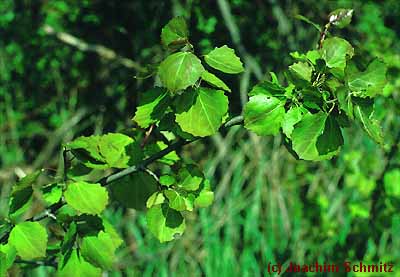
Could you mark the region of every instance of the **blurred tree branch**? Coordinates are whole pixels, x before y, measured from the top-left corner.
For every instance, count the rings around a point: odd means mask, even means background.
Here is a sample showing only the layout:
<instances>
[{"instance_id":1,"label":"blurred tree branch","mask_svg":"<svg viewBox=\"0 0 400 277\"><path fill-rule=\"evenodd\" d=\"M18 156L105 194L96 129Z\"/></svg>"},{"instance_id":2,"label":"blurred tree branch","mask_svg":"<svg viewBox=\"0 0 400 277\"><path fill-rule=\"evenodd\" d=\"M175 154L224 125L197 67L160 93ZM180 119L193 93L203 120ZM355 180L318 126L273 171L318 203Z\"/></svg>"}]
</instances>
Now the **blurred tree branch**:
<instances>
[{"instance_id":1,"label":"blurred tree branch","mask_svg":"<svg viewBox=\"0 0 400 277\"><path fill-rule=\"evenodd\" d=\"M61 41L67 44L77 48L82 51L93 52L97 54L101 57L107 60L115 60L125 67L135 70L139 72L147 72L147 70L138 63L130 59L117 54L114 50L108 48L102 45L94 44L90 44L84 41L83 40L65 32L59 32L55 30L50 25L44 25L43 29L46 34L55 36L57 38Z\"/></svg>"}]
</instances>

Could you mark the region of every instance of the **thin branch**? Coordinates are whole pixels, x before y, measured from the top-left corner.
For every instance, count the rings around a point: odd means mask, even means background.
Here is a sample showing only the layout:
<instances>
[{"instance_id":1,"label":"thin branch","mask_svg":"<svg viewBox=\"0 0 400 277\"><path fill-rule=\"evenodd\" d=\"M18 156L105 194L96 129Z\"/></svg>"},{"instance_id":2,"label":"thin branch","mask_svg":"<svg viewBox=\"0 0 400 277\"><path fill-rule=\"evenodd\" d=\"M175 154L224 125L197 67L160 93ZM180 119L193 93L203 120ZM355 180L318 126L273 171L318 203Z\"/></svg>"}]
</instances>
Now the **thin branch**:
<instances>
[{"instance_id":1,"label":"thin branch","mask_svg":"<svg viewBox=\"0 0 400 277\"><path fill-rule=\"evenodd\" d=\"M187 144L189 144L200 139L199 137L192 140L184 141L186 140L180 140L170 145L166 148L144 160L139 164L122 170L106 177L105 177L98 181L102 186L106 186L113 182L133 173L144 170L150 164L163 157L169 153L178 149ZM233 126L241 124L243 121L243 116L238 116L233 118L224 124L223 128L225 129Z\"/></svg>"},{"instance_id":2,"label":"thin branch","mask_svg":"<svg viewBox=\"0 0 400 277\"><path fill-rule=\"evenodd\" d=\"M84 41L83 40L65 32L59 32L55 31L52 27L48 25L44 25L43 29L47 34L52 35L56 37L61 41L67 44L75 47L82 51L94 52L103 58L109 60L115 60L125 67L129 68L134 69L139 72L147 72L145 68L138 63L130 59L117 54L116 52L102 45L94 44L90 44Z\"/></svg>"}]
</instances>

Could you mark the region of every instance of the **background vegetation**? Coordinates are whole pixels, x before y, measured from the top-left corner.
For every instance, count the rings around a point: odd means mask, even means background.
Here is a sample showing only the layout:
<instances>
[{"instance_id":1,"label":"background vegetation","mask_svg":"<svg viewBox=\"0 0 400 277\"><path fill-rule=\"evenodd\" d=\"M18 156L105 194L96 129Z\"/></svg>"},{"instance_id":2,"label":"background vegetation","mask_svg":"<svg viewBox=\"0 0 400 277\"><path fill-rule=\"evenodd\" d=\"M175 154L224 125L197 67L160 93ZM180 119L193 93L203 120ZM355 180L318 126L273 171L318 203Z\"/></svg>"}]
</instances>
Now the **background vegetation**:
<instances>
[{"instance_id":1,"label":"background vegetation","mask_svg":"<svg viewBox=\"0 0 400 277\"><path fill-rule=\"evenodd\" d=\"M325 22L329 12L337 8L354 8L353 24L340 32L364 55L380 57L389 65L388 84L375 109L384 129L386 147L382 148L373 142L358 128L347 129L345 135L345 146L338 158L320 163L295 160L285 149L280 137L258 137L237 126L224 133L185 147L182 155L201 163L216 192L214 205L190 216L184 236L178 240L162 245L145 229L144 214L112 205L105 214L125 239L125 246L119 249L117 270L110 276L149 276L153 275L168 276L197 275L218 276L257 276L266 274L268 263L311 263L316 261L334 263L363 260L368 263L393 262L400 267L400 158L396 146L399 142L400 73L400 2L395 0L381 1L256 1L234 0L202 1L198 0L146 1L82 1L54 0L50 1L2 0L0 5L0 218L6 215L10 186L17 178L41 167L59 170L61 164L60 145L80 135L99 134L131 128L138 92L148 89L153 81L140 78L145 72L145 65L162 61L163 52L158 40L161 28L173 16L182 15L190 22L191 38L200 48L200 53L206 53L216 46L226 44L236 49L247 69L243 74L225 80L232 89L231 102L233 113L240 114L250 87L273 71L278 74L293 62L289 52L306 50L317 44L319 32L306 22L295 19L295 15L301 14L321 24ZM30 276L48 276L53 268L41 267L35 270L23 269ZM21 274L21 269L16 266L11 272L16 275Z\"/></svg>"}]
</instances>

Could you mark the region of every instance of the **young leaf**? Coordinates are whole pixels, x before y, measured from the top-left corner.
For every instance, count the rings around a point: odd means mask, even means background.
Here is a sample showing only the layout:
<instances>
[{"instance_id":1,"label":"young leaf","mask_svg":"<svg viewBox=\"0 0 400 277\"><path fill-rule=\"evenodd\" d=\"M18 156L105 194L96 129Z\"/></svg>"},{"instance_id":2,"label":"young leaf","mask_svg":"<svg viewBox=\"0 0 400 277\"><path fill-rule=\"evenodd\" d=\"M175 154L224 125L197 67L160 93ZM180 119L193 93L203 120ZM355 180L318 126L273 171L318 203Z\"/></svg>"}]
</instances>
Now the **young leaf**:
<instances>
[{"instance_id":1,"label":"young leaf","mask_svg":"<svg viewBox=\"0 0 400 277\"><path fill-rule=\"evenodd\" d=\"M235 74L245 71L239 57L237 57L233 49L229 48L229 47L225 45L221 47L217 47L209 53L210 54L205 55L205 59L206 63L212 67L225 73L231 74Z\"/></svg>"},{"instance_id":2,"label":"young leaf","mask_svg":"<svg viewBox=\"0 0 400 277\"><path fill-rule=\"evenodd\" d=\"M352 58L354 54L354 50L349 42L341 38L336 37L332 37L325 40L322 47L321 52L322 58L326 61L326 66L332 69L338 69L331 73L338 73L339 77L342 77L346 66L346 60Z\"/></svg>"},{"instance_id":3,"label":"young leaf","mask_svg":"<svg viewBox=\"0 0 400 277\"><path fill-rule=\"evenodd\" d=\"M312 69L312 67L307 63L303 62L299 62L289 66L289 71L296 76L296 77L306 81L309 82L311 81Z\"/></svg>"},{"instance_id":4,"label":"young leaf","mask_svg":"<svg viewBox=\"0 0 400 277\"><path fill-rule=\"evenodd\" d=\"M126 176L112 183L110 186L113 198L120 202L123 205L128 208L133 208L139 210L144 210L146 206L146 201L153 193L157 191L158 185L156 180L151 175L146 172L138 172L133 174Z\"/></svg>"},{"instance_id":5,"label":"young leaf","mask_svg":"<svg viewBox=\"0 0 400 277\"><path fill-rule=\"evenodd\" d=\"M195 90L188 91L179 98L176 106L176 121L183 131L193 135L203 137L215 134L223 122L223 116L228 112L228 99L221 90L208 89L204 88L199 88Z\"/></svg>"},{"instance_id":6,"label":"young leaf","mask_svg":"<svg viewBox=\"0 0 400 277\"><path fill-rule=\"evenodd\" d=\"M202 187L200 188L200 192L198 192L194 201L194 205L197 207L207 207L212 204L212 203L214 199L214 194L212 190L211 192L211 187L210 183L206 178L202 184Z\"/></svg>"},{"instance_id":7,"label":"young leaf","mask_svg":"<svg viewBox=\"0 0 400 277\"><path fill-rule=\"evenodd\" d=\"M101 136L79 137L66 145L66 146L73 151L74 155L80 160L81 160L86 167L100 169L104 169L112 167L117 168L126 168L130 159L126 152L126 147L134 142L130 137L120 133L110 133Z\"/></svg>"},{"instance_id":8,"label":"young leaf","mask_svg":"<svg viewBox=\"0 0 400 277\"><path fill-rule=\"evenodd\" d=\"M166 58L160 65L158 70L159 76L163 85L171 92L175 92L181 90L183 90L190 86L193 86L196 82L202 75L205 69L202 65L200 60L193 54L189 52L179 52L171 55Z\"/></svg>"},{"instance_id":9,"label":"young leaf","mask_svg":"<svg viewBox=\"0 0 400 277\"><path fill-rule=\"evenodd\" d=\"M329 14L328 18L330 23L339 28L343 28L350 24L352 18L353 10L351 9L337 9Z\"/></svg>"},{"instance_id":10,"label":"young leaf","mask_svg":"<svg viewBox=\"0 0 400 277\"><path fill-rule=\"evenodd\" d=\"M115 259L115 252L116 248L110 235L102 231L100 231L97 236L87 236L83 238L81 248L81 253L83 258L90 263L103 269L109 270L111 269Z\"/></svg>"},{"instance_id":11,"label":"young leaf","mask_svg":"<svg viewBox=\"0 0 400 277\"><path fill-rule=\"evenodd\" d=\"M339 125L335 118L331 115L327 117L325 122L325 126L322 134L318 137L317 142L317 148L319 155L324 155L333 153L337 153L344 142L341 130Z\"/></svg>"},{"instance_id":12,"label":"young leaf","mask_svg":"<svg viewBox=\"0 0 400 277\"><path fill-rule=\"evenodd\" d=\"M171 175L162 175L161 177L160 175L159 181L161 185L168 187L176 183L176 179Z\"/></svg>"},{"instance_id":13,"label":"young leaf","mask_svg":"<svg viewBox=\"0 0 400 277\"><path fill-rule=\"evenodd\" d=\"M357 103L358 102L354 103L354 114L356 119L360 122L362 127L367 134L376 142L380 144L384 144L384 139L383 137L382 130L377 120L376 120L371 116L373 115L371 111L369 106L366 106L359 102Z\"/></svg>"},{"instance_id":14,"label":"young leaf","mask_svg":"<svg viewBox=\"0 0 400 277\"><path fill-rule=\"evenodd\" d=\"M193 201L190 200L190 198L182 193L175 190L169 189L164 192L164 193L169 203L169 207L177 211L186 211L184 210L192 211L193 209Z\"/></svg>"},{"instance_id":15,"label":"young leaf","mask_svg":"<svg viewBox=\"0 0 400 277\"><path fill-rule=\"evenodd\" d=\"M11 231L8 242L11 245L16 249L18 255L23 259L29 260L46 256L46 252L48 237L46 230L40 223L36 222L25 222L17 224Z\"/></svg>"},{"instance_id":16,"label":"young leaf","mask_svg":"<svg viewBox=\"0 0 400 277\"><path fill-rule=\"evenodd\" d=\"M282 130L286 137L291 138L291 135L294 128L294 125L301 121L301 120L303 116L303 112L301 107L292 107L285 115L283 120L282 123Z\"/></svg>"},{"instance_id":17,"label":"young leaf","mask_svg":"<svg viewBox=\"0 0 400 277\"><path fill-rule=\"evenodd\" d=\"M132 119L142 128L148 128L152 124L157 122L162 119L168 107L169 103L169 97L168 93L164 88L156 87L142 94L142 97L139 102L135 115Z\"/></svg>"},{"instance_id":18,"label":"young leaf","mask_svg":"<svg viewBox=\"0 0 400 277\"><path fill-rule=\"evenodd\" d=\"M68 184L67 190L64 192L64 196L67 203L75 209L82 213L90 214L94 215L99 214L104 210L108 202L108 194L106 189L99 184L93 184L82 181L77 182Z\"/></svg>"},{"instance_id":19,"label":"young leaf","mask_svg":"<svg viewBox=\"0 0 400 277\"><path fill-rule=\"evenodd\" d=\"M176 17L172 19L168 22L168 23L163 29L162 27L161 38L162 43L165 47L169 47L169 46L178 44L179 45L183 45L187 42L189 34L188 28L185 19L182 17Z\"/></svg>"},{"instance_id":20,"label":"young leaf","mask_svg":"<svg viewBox=\"0 0 400 277\"><path fill-rule=\"evenodd\" d=\"M259 135L274 135L278 133L285 114L284 106L285 102L278 99L279 98L264 96L266 95L257 95L251 97L249 101L246 105L244 109L244 127L254 132Z\"/></svg>"},{"instance_id":21,"label":"young leaf","mask_svg":"<svg viewBox=\"0 0 400 277\"><path fill-rule=\"evenodd\" d=\"M223 81L213 74L207 71L204 71L201 77L203 80L217 88L219 88L229 92L231 92L230 88L226 85Z\"/></svg>"},{"instance_id":22,"label":"young leaf","mask_svg":"<svg viewBox=\"0 0 400 277\"><path fill-rule=\"evenodd\" d=\"M199 168L194 165L189 164L184 167L181 168L178 173L179 180L177 185L185 190L192 191L193 191L197 190L200 186L204 179L203 173L199 170Z\"/></svg>"},{"instance_id":23,"label":"young leaf","mask_svg":"<svg viewBox=\"0 0 400 277\"><path fill-rule=\"evenodd\" d=\"M170 241L174 239L176 235L180 235L184 232L185 228L185 220L182 216L180 212L172 209L166 204L159 204L151 207L147 212L146 217L147 221L147 225L151 233L161 242L165 242Z\"/></svg>"},{"instance_id":24,"label":"young leaf","mask_svg":"<svg viewBox=\"0 0 400 277\"><path fill-rule=\"evenodd\" d=\"M301 159L308 160L318 160L321 158L318 152L316 144L318 138L322 133L324 129L327 116L324 112L320 112L316 114L309 113L304 115L301 121L297 124L296 124L291 136L292 138L292 146L294 150Z\"/></svg>"},{"instance_id":25,"label":"young leaf","mask_svg":"<svg viewBox=\"0 0 400 277\"><path fill-rule=\"evenodd\" d=\"M128 167L129 157L126 153L126 147L132 143L133 143L133 139L123 134L117 133L110 133L102 136L98 145L99 150L101 155L109 166L113 168L124 168Z\"/></svg>"},{"instance_id":26,"label":"young leaf","mask_svg":"<svg viewBox=\"0 0 400 277\"><path fill-rule=\"evenodd\" d=\"M101 269L98 268L87 262L83 258L78 256L76 249L73 249L67 261L64 262L66 256L62 256L62 260L59 264L57 273L57 277L83 276L81 277L101 277Z\"/></svg>"},{"instance_id":27,"label":"young leaf","mask_svg":"<svg viewBox=\"0 0 400 277\"><path fill-rule=\"evenodd\" d=\"M150 208L155 205L161 204L165 202L165 198L162 192L156 191L158 192L154 192L147 200L146 203L146 207L149 208Z\"/></svg>"},{"instance_id":28,"label":"young leaf","mask_svg":"<svg viewBox=\"0 0 400 277\"><path fill-rule=\"evenodd\" d=\"M358 70L354 64L352 64L346 68L346 78L348 86L355 94L361 97L373 97L382 92L386 84L386 75L387 67L381 60L375 59L370 63L365 71L361 72Z\"/></svg>"}]
</instances>

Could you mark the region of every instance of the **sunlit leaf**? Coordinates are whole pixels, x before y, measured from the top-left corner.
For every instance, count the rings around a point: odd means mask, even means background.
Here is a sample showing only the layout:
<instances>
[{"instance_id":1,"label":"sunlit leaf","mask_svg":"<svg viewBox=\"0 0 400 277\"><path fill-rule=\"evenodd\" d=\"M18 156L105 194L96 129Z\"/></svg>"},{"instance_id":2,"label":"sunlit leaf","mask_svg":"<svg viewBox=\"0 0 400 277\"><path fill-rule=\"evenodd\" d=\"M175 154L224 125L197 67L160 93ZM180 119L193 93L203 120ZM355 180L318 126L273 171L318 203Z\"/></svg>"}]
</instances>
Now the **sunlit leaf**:
<instances>
[{"instance_id":1,"label":"sunlit leaf","mask_svg":"<svg viewBox=\"0 0 400 277\"><path fill-rule=\"evenodd\" d=\"M228 112L228 99L221 90L208 89L204 88L199 88L196 90L192 90L187 92L178 99L176 111L176 121L184 132L197 136L203 137L215 134L223 122L223 116Z\"/></svg>"},{"instance_id":2,"label":"sunlit leaf","mask_svg":"<svg viewBox=\"0 0 400 277\"><path fill-rule=\"evenodd\" d=\"M105 208L108 202L108 193L106 189L99 184L93 184L81 181L68 184L67 190L64 192L64 196L67 203L75 209L82 213L91 214L100 214Z\"/></svg>"},{"instance_id":3,"label":"sunlit leaf","mask_svg":"<svg viewBox=\"0 0 400 277\"><path fill-rule=\"evenodd\" d=\"M165 242L173 240L177 235L181 235L185 229L185 220L181 214L181 213L169 207L168 204L160 204L151 207L147 212L146 217L147 221L147 225L151 233L161 242Z\"/></svg>"},{"instance_id":4,"label":"sunlit leaf","mask_svg":"<svg viewBox=\"0 0 400 277\"><path fill-rule=\"evenodd\" d=\"M231 92L231 90L223 81L213 74L207 71L204 71L201 77L203 80L215 87L218 88L222 89L226 91Z\"/></svg>"},{"instance_id":5,"label":"sunlit leaf","mask_svg":"<svg viewBox=\"0 0 400 277\"><path fill-rule=\"evenodd\" d=\"M167 91L162 88L156 87L142 94L142 97L139 102L135 115L132 119L142 128L147 128L152 124L158 122L164 115L168 107L169 101L169 97Z\"/></svg>"},{"instance_id":6,"label":"sunlit leaf","mask_svg":"<svg viewBox=\"0 0 400 277\"><path fill-rule=\"evenodd\" d=\"M237 57L233 49L229 48L229 47L225 45L221 47L217 47L209 53L210 54L205 55L205 59L206 63L212 67L225 73L232 74L236 74L244 71L243 65L239 57Z\"/></svg>"},{"instance_id":7,"label":"sunlit leaf","mask_svg":"<svg viewBox=\"0 0 400 277\"><path fill-rule=\"evenodd\" d=\"M46 252L48 237L46 229L38 222L25 222L17 224L11 231L8 242L16 249L18 255L23 259L27 259L27 260L44 257L46 256Z\"/></svg>"},{"instance_id":8,"label":"sunlit leaf","mask_svg":"<svg viewBox=\"0 0 400 277\"><path fill-rule=\"evenodd\" d=\"M171 55L166 58L160 65L158 70L159 76L164 87L166 87L170 92L174 92L185 89L190 86L193 86L202 75L205 69L202 65L200 60L193 54L189 52L179 52Z\"/></svg>"},{"instance_id":9,"label":"sunlit leaf","mask_svg":"<svg viewBox=\"0 0 400 277\"><path fill-rule=\"evenodd\" d=\"M249 129L259 135L274 135L278 133L285 115L284 102L274 97L270 97L263 95L256 95L251 97L249 101L246 105L244 111L244 118L245 128Z\"/></svg>"}]
</instances>

